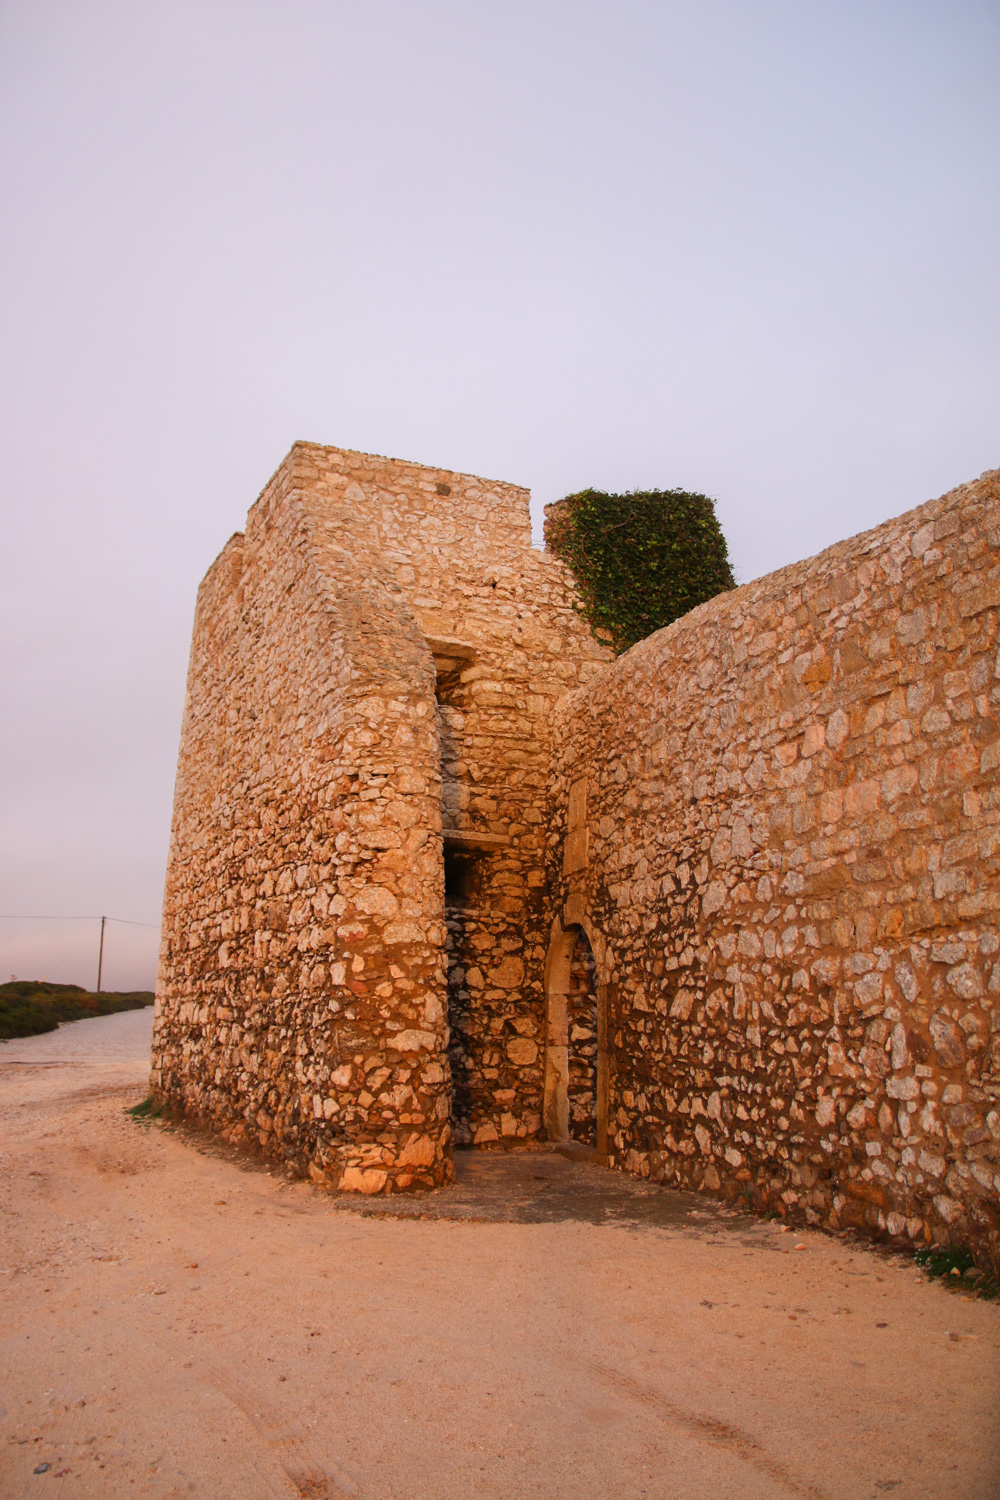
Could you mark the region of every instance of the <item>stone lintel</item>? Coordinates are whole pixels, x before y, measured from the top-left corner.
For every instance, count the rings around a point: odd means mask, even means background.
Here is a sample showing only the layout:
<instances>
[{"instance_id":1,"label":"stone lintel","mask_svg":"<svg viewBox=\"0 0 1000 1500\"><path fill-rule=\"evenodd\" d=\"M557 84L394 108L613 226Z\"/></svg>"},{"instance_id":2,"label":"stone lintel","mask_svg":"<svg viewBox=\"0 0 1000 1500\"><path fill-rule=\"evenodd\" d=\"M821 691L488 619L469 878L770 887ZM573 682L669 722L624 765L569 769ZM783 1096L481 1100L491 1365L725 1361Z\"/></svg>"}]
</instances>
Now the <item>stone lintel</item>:
<instances>
[{"instance_id":1,"label":"stone lintel","mask_svg":"<svg viewBox=\"0 0 1000 1500\"><path fill-rule=\"evenodd\" d=\"M444 829L443 839L446 846L456 849L461 849L491 851L510 845L510 835L500 834L470 830L460 830Z\"/></svg>"}]
</instances>

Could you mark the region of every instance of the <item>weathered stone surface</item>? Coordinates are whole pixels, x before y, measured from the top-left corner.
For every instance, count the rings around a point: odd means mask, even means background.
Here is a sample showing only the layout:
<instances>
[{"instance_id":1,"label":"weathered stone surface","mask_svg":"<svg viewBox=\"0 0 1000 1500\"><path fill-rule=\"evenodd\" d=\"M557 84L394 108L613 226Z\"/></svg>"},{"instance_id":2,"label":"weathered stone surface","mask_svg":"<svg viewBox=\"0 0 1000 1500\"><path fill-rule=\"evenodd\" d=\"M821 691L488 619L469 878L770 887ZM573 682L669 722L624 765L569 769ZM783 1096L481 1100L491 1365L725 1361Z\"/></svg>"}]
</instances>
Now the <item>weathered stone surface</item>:
<instances>
[{"instance_id":1,"label":"weathered stone surface","mask_svg":"<svg viewBox=\"0 0 1000 1500\"><path fill-rule=\"evenodd\" d=\"M537 1137L541 1127L546 801L550 706L608 659L574 611L571 581L563 565L531 548L527 492L517 487L336 449L297 443L211 571L199 593L177 784L157 1003L153 1083L160 1096L336 1187L370 1193L434 1185L449 1179L451 1140ZM442 868L451 850L462 868L446 903Z\"/></svg>"},{"instance_id":2,"label":"weathered stone surface","mask_svg":"<svg viewBox=\"0 0 1000 1500\"><path fill-rule=\"evenodd\" d=\"M626 653L587 693L566 698L556 709L549 864L554 892L603 936L598 970L607 994L606 1149L611 1162L663 1181L748 1194L757 1202L793 1206L815 1223L856 1223L910 1237L984 1233L997 1222L1000 1196L1000 1016L996 1008L1000 918L1000 662L997 655L1000 564L1000 474L994 473L819 556L713 600ZM572 838L565 810L586 779L590 856L582 873L564 856Z\"/></svg>"},{"instance_id":3,"label":"weathered stone surface","mask_svg":"<svg viewBox=\"0 0 1000 1500\"><path fill-rule=\"evenodd\" d=\"M447 1182L452 1139L500 1149L540 1137L593 1142L611 1163L642 1176L747 1198L832 1225L853 1223L906 1239L981 1236L997 1223L1000 1198L1000 639L1000 477L995 473L830 551L709 602L612 663L581 622L567 570L531 547L523 489L342 450L297 444L205 580L199 597L179 766L156 1017L153 1082L158 1095L330 1186L375 1195Z\"/></svg>"}]
</instances>

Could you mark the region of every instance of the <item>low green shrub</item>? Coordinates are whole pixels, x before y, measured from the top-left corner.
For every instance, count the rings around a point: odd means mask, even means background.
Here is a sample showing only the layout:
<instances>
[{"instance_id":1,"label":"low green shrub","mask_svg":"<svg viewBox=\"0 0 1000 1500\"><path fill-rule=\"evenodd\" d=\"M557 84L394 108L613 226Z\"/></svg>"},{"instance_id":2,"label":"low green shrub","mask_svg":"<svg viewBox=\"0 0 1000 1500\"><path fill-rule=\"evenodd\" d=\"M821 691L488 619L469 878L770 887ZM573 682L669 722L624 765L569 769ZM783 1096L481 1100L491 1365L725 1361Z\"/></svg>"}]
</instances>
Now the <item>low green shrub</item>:
<instances>
[{"instance_id":1,"label":"low green shrub","mask_svg":"<svg viewBox=\"0 0 1000 1500\"><path fill-rule=\"evenodd\" d=\"M141 1008L153 1004L153 992L88 992L80 986L23 980L0 985L0 1041L50 1032L62 1023Z\"/></svg>"}]
</instances>

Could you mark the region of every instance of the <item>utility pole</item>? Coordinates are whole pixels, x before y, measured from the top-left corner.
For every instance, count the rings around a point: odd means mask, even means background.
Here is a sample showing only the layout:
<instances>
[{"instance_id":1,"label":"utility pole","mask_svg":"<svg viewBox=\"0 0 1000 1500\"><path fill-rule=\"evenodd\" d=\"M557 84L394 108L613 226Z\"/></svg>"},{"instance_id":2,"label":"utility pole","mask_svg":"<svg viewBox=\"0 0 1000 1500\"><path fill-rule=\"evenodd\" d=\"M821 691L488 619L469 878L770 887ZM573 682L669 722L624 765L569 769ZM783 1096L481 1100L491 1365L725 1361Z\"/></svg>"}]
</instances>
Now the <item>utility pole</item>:
<instances>
[{"instance_id":1,"label":"utility pole","mask_svg":"<svg viewBox=\"0 0 1000 1500\"><path fill-rule=\"evenodd\" d=\"M101 993L101 985L103 958L103 948L106 917L102 916L101 921L98 974L97 979L97 993Z\"/></svg>"}]
</instances>

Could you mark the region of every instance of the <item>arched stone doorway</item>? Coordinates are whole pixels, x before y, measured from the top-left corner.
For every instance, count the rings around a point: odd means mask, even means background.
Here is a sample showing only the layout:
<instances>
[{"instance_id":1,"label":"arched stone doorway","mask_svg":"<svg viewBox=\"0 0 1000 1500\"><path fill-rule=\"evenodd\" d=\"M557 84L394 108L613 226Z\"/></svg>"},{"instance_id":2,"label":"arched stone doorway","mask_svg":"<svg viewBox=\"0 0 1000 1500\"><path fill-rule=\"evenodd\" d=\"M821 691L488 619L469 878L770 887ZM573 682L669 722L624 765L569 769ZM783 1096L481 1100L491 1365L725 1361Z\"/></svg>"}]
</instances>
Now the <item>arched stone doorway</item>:
<instances>
[{"instance_id":1,"label":"arched stone doorway","mask_svg":"<svg viewBox=\"0 0 1000 1500\"><path fill-rule=\"evenodd\" d=\"M564 929L556 920L546 965L546 1051L544 1121L548 1140L559 1143L573 1143L597 1149L599 1155L606 1151L606 1116L607 1078L604 1009L605 990L600 981L590 935L582 923Z\"/></svg>"}]
</instances>

